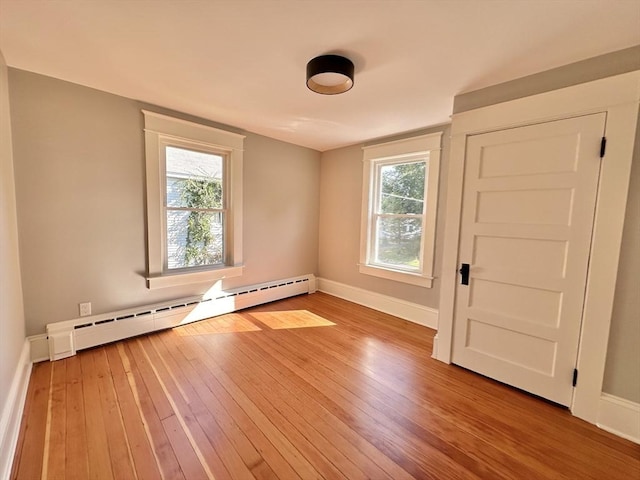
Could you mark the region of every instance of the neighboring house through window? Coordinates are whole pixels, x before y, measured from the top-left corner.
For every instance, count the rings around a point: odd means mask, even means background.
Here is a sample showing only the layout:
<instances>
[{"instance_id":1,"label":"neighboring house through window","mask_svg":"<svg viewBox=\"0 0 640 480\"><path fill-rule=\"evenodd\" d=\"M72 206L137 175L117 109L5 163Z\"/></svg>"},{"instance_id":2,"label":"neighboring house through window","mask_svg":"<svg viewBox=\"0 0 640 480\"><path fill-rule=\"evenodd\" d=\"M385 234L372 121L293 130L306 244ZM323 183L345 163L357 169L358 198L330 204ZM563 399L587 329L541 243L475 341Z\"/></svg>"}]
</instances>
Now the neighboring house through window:
<instances>
[{"instance_id":1,"label":"neighboring house through window","mask_svg":"<svg viewBox=\"0 0 640 480\"><path fill-rule=\"evenodd\" d=\"M233 133L143 110L145 118L145 136L147 191L148 254L149 260L147 283L149 288L155 288L215 280L242 275L242 176L243 136Z\"/></svg>"},{"instance_id":2,"label":"neighboring house through window","mask_svg":"<svg viewBox=\"0 0 640 480\"><path fill-rule=\"evenodd\" d=\"M430 288L432 284L439 169L441 133L437 133L364 147L363 198L361 232L360 272L366 274Z\"/></svg>"}]
</instances>

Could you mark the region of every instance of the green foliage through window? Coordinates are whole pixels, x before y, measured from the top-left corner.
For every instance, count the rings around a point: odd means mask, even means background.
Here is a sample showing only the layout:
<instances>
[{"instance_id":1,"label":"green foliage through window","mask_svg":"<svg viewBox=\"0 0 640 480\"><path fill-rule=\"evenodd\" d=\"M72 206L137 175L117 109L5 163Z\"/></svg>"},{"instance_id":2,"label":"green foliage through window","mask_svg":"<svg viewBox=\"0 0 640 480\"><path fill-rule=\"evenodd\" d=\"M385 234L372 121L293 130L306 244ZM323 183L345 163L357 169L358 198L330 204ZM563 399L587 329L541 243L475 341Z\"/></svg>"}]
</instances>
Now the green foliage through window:
<instances>
[{"instance_id":1,"label":"green foliage through window","mask_svg":"<svg viewBox=\"0 0 640 480\"><path fill-rule=\"evenodd\" d=\"M386 264L402 266L412 269L418 269L420 265L420 252L422 233L422 216L424 212L424 196L426 164L423 161L380 166L379 175L380 184L378 213L383 215L377 221L377 261Z\"/></svg>"},{"instance_id":2,"label":"green foliage through window","mask_svg":"<svg viewBox=\"0 0 640 480\"><path fill-rule=\"evenodd\" d=\"M403 164L387 165L381 167L381 213L396 214L422 214L424 203L425 167L425 162L416 162Z\"/></svg>"},{"instance_id":3,"label":"green foliage through window","mask_svg":"<svg viewBox=\"0 0 640 480\"><path fill-rule=\"evenodd\" d=\"M184 260L187 265L206 265L222 263L222 256L219 250L210 248L216 240L212 228L214 223L221 223L221 213L194 210L190 212L188 217L186 242ZM186 208L202 209L222 208L222 186L220 181L206 179L190 178L184 181L181 195Z\"/></svg>"}]
</instances>

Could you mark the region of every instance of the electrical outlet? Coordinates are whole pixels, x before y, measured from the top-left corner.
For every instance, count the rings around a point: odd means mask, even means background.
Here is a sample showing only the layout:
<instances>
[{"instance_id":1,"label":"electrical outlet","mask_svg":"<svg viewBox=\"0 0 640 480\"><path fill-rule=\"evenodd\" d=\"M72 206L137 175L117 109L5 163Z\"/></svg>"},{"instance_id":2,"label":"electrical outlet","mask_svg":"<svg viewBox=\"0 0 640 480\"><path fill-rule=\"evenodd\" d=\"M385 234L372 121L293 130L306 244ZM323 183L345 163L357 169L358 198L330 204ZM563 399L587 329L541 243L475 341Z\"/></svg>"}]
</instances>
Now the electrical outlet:
<instances>
[{"instance_id":1,"label":"electrical outlet","mask_svg":"<svg viewBox=\"0 0 640 480\"><path fill-rule=\"evenodd\" d=\"M91 315L91 302L87 302L83 303L79 303L79 312L81 317L87 316Z\"/></svg>"}]
</instances>

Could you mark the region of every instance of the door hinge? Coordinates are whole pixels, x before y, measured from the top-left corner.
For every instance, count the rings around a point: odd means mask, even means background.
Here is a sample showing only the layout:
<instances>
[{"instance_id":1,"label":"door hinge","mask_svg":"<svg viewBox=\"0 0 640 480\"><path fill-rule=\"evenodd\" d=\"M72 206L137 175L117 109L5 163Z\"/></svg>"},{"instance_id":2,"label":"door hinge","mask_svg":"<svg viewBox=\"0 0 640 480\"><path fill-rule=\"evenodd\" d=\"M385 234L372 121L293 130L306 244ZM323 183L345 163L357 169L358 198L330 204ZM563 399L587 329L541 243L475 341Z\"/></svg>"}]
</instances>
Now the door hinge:
<instances>
[{"instance_id":1,"label":"door hinge","mask_svg":"<svg viewBox=\"0 0 640 480\"><path fill-rule=\"evenodd\" d=\"M600 150L600 158L603 158L605 154L607 141L606 137L602 137L601 141Z\"/></svg>"},{"instance_id":2,"label":"door hinge","mask_svg":"<svg viewBox=\"0 0 640 480\"><path fill-rule=\"evenodd\" d=\"M574 368L573 374L572 385L574 388L577 384L578 374L578 370Z\"/></svg>"}]
</instances>

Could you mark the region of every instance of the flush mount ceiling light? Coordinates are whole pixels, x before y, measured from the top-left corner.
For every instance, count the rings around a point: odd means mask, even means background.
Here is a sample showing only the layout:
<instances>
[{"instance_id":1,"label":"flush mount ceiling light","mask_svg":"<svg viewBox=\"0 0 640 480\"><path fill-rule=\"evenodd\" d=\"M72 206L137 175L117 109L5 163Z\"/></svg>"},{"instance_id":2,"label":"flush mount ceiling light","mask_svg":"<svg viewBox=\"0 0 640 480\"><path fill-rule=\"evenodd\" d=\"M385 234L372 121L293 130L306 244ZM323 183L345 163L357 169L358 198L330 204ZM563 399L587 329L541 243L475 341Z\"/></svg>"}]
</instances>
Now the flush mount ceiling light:
<instances>
[{"instance_id":1,"label":"flush mount ceiling light","mask_svg":"<svg viewBox=\"0 0 640 480\"><path fill-rule=\"evenodd\" d=\"M313 91L320 94L331 95L343 93L351 89L354 83L354 64L347 58L337 55L322 55L312 59L307 63L306 74L306 83L308 88Z\"/></svg>"}]
</instances>

